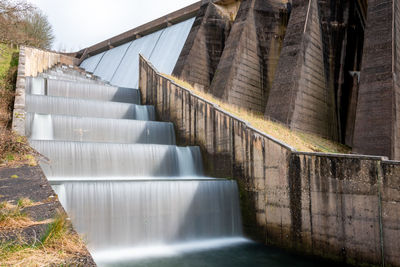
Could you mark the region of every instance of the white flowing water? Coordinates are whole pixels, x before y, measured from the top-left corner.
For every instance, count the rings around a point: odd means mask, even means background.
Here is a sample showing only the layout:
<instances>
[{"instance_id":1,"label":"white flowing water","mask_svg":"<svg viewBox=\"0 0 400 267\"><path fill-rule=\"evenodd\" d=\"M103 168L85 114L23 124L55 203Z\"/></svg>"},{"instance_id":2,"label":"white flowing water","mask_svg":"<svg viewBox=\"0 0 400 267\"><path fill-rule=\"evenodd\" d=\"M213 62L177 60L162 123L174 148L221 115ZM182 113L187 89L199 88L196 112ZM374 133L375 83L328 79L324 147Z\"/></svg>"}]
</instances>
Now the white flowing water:
<instances>
[{"instance_id":1,"label":"white flowing water","mask_svg":"<svg viewBox=\"0 0 400 267\"><path fill-rule=\"evenodd\" d=\"M164 145L142 144L120 144L80 142L50 141L45 141L31 140L31 145L40 153L47 156L50 160L50 164L43 164L42 167L47 177L89 177L127 177L138 176L142 177L163 176L178 176L181 172L181 165L185 168L186 175L195 176L201 174L201 155L194 156L198 160L192 163L188 166L184 166L187 161L184 156L180 155L181 151L176 149L176 146ZM196 154L200 153L196 147L188 147L192 154Z\"/></svg>"},{"instance_id":2,"label":"white flowing water","mask_svg":"<svg viewBox=\"0 0 400 267\"><path fill-rule=\"evenodd\" d=\"M178 160L179 168L179 172L180 176L200 175L201 174L202 166L201 156L199 147L176 147L177 151ZM192 171L195 170L199 170L195 172Z\"/></svg>"},{"instance_id":3,"label":"white flowing water","mask_svg":"<svg viewBox=\"0 0 400 267\"><path fill-rule=\"evenodd\" d=\"M30 144L49 160L41 162L44 173L52 184L63 206L68 212L77 231L85 236L90 250L98 262L116 262L128 258L173 255L190 251L201 250L247 242L242 236L242 232L237 185L234 181L204 177L200 147L176 147L173 125L169 123L150 121L155 119L154 107L137 105L139 98L138 91L133 89L125 89L94 83L83 83L47 80L47 95L27 94L26 99L26 134L30 139Z\"/></svg>"},{"instance_id":4,"label":"white flowing water","mask_svg":"<svg viewBox=\"0 0 400 267\"><path fill-rule=\"evenodd\" d=\"M66 196L66 206L70 208L70 215L78 232L85 233L89 241L89 247L98 250L113 249L140 246L142 247L193 241L213 238L236 237L242 235L237 188L235 182L222 180L214 181L149 181L135 182L130 181L80 182L67 182L63 184Z\"/></svg>"},{"instance_id":5,"label":"white flowing water","mask_svg":"<svg viewBox=\"0 0 400 267\"><path fill-rule=\"evenodd\" d=\"M31 138L35 140L53 140L54 138L54 133L52 120L51 115L41 114L39 114L35 113L33 118L32 125L32 133Z\"/></svg>"},{"instance_id":6,"label":"white flowing water","mask_svg":"<svg viewBox=\"0 0 400 267\"><path fill-rule=\"evenodd\" d=\"M35 91L44 92L43 86L39 85L35 85L38 83L38 79L47 84L47 95L52 96L56 96L72 98L88 99L92 99L104 101L110 101L127 103L136 104L140 104L140 91L136 89L125 88L121 88L108 85L102 85L91 83L87 83L72 81L59 80L38 78L33 78L31 88L32 94L39 94L43 95L45 93L32 93ZM29 93L29 86L28 91Z\"/></svg>"},{"instance_id":7,"label":"white flowing water","mask_svg":"<svg viewBox=\"0 0 400 267\"><path fill-rule=\"evenodd\" d=\"M141 106L134 104L123 103L104 101L88 100L60 97L33 95L26 95L26 111L28 112L46 114L66 115L102 118L126 119L139 120L143 118L147 120L155 120L155 114L154 107L150 106Z\"/></svg>"},{"instance_id":8,"label":"white flowing water","mask_svg":"<svg viewBox=\"0 0 400 267\"><path fill-rule=\"evenodd\" d=\"M34 77L36 78L30 78L30 93L36 95L45 95L45 81L43 78L39 77Z\"/></svg>"},{"instance_id":9,"label":"white flowing water","mask_svg":"<svg viewBox=\"0 0 400 267\"><path fill-rule=\"evenodd\" d=\"M46 121L47 125L42 125L43 128L49 128L53 129L53 139L47 140L61 140L72 141L95 142L120 143L134 144L132 143L149 144L158 144L175 145L175 136L173 124L164 122L117 119L94 118L73 116L53 115L47 115L52 119ZM26 126L26 136L31 139L35 140L39 140L41 133L37 129L33 127L34 120L36 113L27 113L25 118Z\"/></svg>"}]
</instances>

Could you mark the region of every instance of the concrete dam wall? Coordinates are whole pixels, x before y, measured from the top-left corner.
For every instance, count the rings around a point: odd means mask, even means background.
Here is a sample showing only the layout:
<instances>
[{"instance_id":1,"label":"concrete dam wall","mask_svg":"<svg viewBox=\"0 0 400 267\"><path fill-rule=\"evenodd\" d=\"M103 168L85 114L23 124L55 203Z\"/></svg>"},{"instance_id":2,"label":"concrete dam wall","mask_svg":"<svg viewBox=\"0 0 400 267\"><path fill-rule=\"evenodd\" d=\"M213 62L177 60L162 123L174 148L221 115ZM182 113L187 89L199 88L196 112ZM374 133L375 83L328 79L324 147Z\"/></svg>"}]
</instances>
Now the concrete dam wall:
<instances>
[{"instance_id":1,"label":"concrete dam wall","mask_svg":"<svg viewBox=\"0 0 400 267\"><path fill-rule=\"evenodd\" d=\"M293 129L312 133L347 145L356 153L384 156L399 160L399 109L398 100L399 88L397 80L399 69L398 47L400 10L396 1L376 0L341 1L337 0L204 0L76 53L83 68L117 85L137 87L137 54L142 53L163 73L172 74L190 83L196 88L203 90L229 103L260 113ZM162 53L166 49L171 53Z\"/></svg>"},{"instance_id":2,"label":"concrete dam wall","mask_svg":"<svg viewBox=\"0 0 400 267\"><path fill-rule=\"evenodd\" d=\"M140 66L140 87L143 103L154 105L157 117L164 121L171 121L175 123L178 145L199 145L202 150L205 174L234 179L239 183L244 229L246 234L265 243L312 255L326 257L347 263L356 264L400 266L400 220L398 216L400 209L400 163L387 161L379 157L352 155L335 155L312 153L301 153L258 131L243 121L223 111L213 104L199 97L164 77L145 59L141 57Z\"/></svg>"},{"instance_id":3,"label":"concrete dam wall","mask_svg":"<svg viewBox=\"0 0 400 267\"><path fill-rule=\"evenodd\" d=\"M90 57L81 63L80 67L91 73L116 86L131 88L138 88L138 66L139 54L146 56L164 73L171 74L184 44L194 21L194 17L187 20L166 28L164 28L150 34Z\"/></svg>"}]
</instances>

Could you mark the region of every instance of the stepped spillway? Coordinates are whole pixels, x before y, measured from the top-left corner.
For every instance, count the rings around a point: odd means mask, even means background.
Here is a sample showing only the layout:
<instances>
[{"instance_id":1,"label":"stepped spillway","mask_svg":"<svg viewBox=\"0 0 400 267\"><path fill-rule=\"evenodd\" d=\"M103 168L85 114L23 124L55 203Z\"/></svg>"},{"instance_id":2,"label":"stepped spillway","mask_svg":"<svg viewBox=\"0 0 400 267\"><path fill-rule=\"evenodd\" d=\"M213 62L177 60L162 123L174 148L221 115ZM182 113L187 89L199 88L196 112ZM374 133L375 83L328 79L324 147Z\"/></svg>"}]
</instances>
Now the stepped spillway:
<instances>
[{"instance_id":1,"label":"stepped spillway","mask_svg":"<svg viewBox=\"0 0 400 267\"><path fill-rule=\"evenodd\" d=\"M36 113L27 113L26 118L26 136L31 139L36 140L60 140L72 141L99 142L131 144L137 143L144 144L156 144L175 145L175 137L173 123L168 123L152 121L131 120L121 119L111 119L87 117L40 114ZM40 133L40 129L48 129L47 135L51 136L50 139L46 137L45 133ZM39 128L35 130L33 126ZM31 134L35 132L36 136Z\"/></svg>"},{"instance_id":2,"label":"stepped spillway","mask_svg":"<svg viewBox=\"0 0 400 267\"><path fill-rule=\"evenodd\" d=\"M118 255L125 257L133 256L132 251L142 251L142 255L164 253L172 249L190 250L214 246L225 246L247 241L242 236L242 232L237 185L234 181L204 177L200 149L196 147L179 147L175 145L175 137L173 124L156 121L154 107L150 106L140 105L140 92L136 89L115 87L62 67L57 67L37 77L27 79L26 113L26 134L32 146L46 158L41 163L42 168L56 191L62 204L69 214L76 229L87 238L89 248L99 262L104 259L109 260Z\"/></svg>"},{"instance_id":3,"label":"stepped spillway","mask_svg":"<svg viewBox=\"0 0 400 267\"><path fill-rule=\"evenodd\" d=\"M31 113L63 115L78 116L102 118L126 119L141 120L155 120L155 114L154 107L150 106L145 106L134 104L123 103L102 101L61 97L38 95L26 95L26 111Z\"/></svg>"}]
</instances>

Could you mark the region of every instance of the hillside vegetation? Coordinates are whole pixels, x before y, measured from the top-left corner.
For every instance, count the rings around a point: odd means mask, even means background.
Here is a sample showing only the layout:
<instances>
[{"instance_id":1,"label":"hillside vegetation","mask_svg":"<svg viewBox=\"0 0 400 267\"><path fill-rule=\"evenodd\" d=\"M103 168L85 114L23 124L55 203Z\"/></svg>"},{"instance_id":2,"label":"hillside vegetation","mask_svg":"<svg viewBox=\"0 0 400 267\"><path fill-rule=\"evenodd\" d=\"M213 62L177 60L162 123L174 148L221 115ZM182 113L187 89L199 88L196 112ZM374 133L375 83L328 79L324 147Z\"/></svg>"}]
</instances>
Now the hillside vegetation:
<instances>
[{"instance_id":1,"label":"hillside vegetation","mask_svg":"<svg viewBox=\"0 0 400 267\"><path fill-rule=\"evenodd\" d=\"M41 12L41 10L24 0L0 0L0 43L10 44L15 46L24 45L36 47L44 49L49 49L54 41L54 37L52 27L49 22L46 15Z\"/></svg>"},{"instance_id":2,"label":"hillside vegetation","mask_svg":"<svg viewBox=\"0 0 400 267\"><path fill-rule=\"evenodd\" d=\"M341 144L334 142L312 134L293 130L279 123L266 119L263 114L254 113L233 105L226 103L221 100L216 98L210 94L197 90L188 83L170 75L162 74L166 77L172 80L176 83L191 91L192 93L201 97L213 103L218 105L221 109L226 111L249 123L254 128L269 135L274 138L283 142L299 151L308 152L337 153L344 153L346 154L351 152L350 148Z\"/></svg>"},{"instance_id":3,"label":"hillside vegetation","mask_svg":"<svg viewBox=\"0 0 400 267\"><path fill-rule=\"evenodd\" d=\"M17 134L11 131L12 115L15 93L15 88L18 64L18 50L11 47L5 44L0 44L0 167L9 166L14 166L27 164L30 165L36 165L35 154L34 150L28 145L25 137L17 135Z\"/></svg>"},{"instance_id":4,"label":"hillside vegetation","mask_svg":"<svg viewBox=\"0 0 400 267\"><path fill-rule=\"evenodd\" d=\"M0 0L0 167L24 164L36 164L34 157L35 153L29 146L25 137L19 136L11 131L12 113L15 94L15 89L18 65L19 52L17 48L21 45L26 45L46 49L50 48L54 39L51 26L46 15L41 12L38 8L24 0Z\"/></svg>"}]
</instances>

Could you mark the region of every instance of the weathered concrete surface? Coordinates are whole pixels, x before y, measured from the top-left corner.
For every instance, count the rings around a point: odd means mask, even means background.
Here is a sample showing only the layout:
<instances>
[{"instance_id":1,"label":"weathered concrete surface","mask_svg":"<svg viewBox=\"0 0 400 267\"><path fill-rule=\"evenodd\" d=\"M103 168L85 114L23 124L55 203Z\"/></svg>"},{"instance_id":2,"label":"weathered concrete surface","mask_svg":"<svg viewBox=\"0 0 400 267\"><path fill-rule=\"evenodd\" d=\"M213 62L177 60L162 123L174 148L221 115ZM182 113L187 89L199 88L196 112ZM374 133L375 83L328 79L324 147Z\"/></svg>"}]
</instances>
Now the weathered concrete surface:
<instances>
[{"instance_id":1,"label":"weathered concrete surface","mask_svg":"<svg viewBox=\"0 0 400 267\"><path fill-rule=\"evenodd\" d=\"M204 90L208 89L214 76L224 48L226 40L229 34L233 20L235 17L241 1L221 1L217 4L206 0L202 4L197 16L174 69L173 75L182 79L192 84L197 88Z\"/></svg>"},{"instance_id":2,"label":"weathered concrete surface","mask_svg":"<svg viewBox=\"0 0 400 267\"><path fill-rule=\"evenodd\" d=\"M314 133L330 139L336 140L338 135L337 130L335 107L334 92L327 85L327 79L325 71L324 49L319 6L317 1L303 1L294 1L284 42L275 77L269 96L265 112L265 115L270 118L284 123L291 128L303 131Z\"/></svg>"},{"instance_id":3,"label":"weathered concrete surface","mask_svg":"<svg viewBox=\"0 0 400 267\"><path fill-rule=\"evenodd\" d=\"M400 161L400 81L399 77L400 59L400 14L399 1L389 0L359 0L355 1L331 0L203 0L149 23L72 54L81 60L188 18L196 16L195 22L172 74L189 82L196 88L209 92L231 104L262 113L267 117L285 124L291 128L316 134L352 147L355 153L384 156Z\"/></svg>"},{"instance_id":4,"label":"weathered concrete surface","mask_svg":"<svg viewBox=\"0 0 400 267\"><path fill-rule=\"evenodd\" d=\"M271 85L274 78L276 66L278 62L286 27L288 14L287 15L286 5L280 0L250 0L242 2L231 31L228 38L210 88L210 92L215 96L227 100L229 103L250 109L254 111L263 113L266 105Z\"/></svg>"},{"instance_id":5,"label":"weathered concrete surface","mask_svg":"<svg viewBox=\"0 0 400 267\"><path fill-rule=\"evenodd\" d=\"M384 162L382 176L383 180L381 198L382 196L382 214L383 236L383 244L385 260L385 266L398 266L400 262L400 164L395 162Z\"/></svg>"},{"instance_id":6,"label":"weathered concrete surface","mask_svg":"<svg viewBox=\"0 0 400 267\"><path fill-rule=\"evenodd\" d=\"M374 265L382 265L380 232L379 187L381 182L377 175L381 159L377 158L331 156L307 154L294 154L291 159L290 167L294 172L288 177L292 181L291 195L295 196L291 203L293 235L298 250L308 249L312 254L331 258L335 260L358 265L366 263Z\"/></svg>"},{"instance_id":7,"label":"weathered concrete surface","mask_svg":"<svg viewBox=\"0 0 400 267\"><path fill-rule=\"evenodd\" d=\"M306 254L329 258L340 262L358 265L382 265L384 261L392 266L400 266L399 256L400 246L399 238L400 233L398 217L400 207L399 194L400 163L382 162L382 158L356 155L335 155L311 153L301 153L258 131L243 121L223 111L218 107L163 77L145 60L141 57L140 66L140 88L142 95L142 103L155 105L158 119L175 122L178 145L199 145L202 150L206 175L234 179L239 183L242 214L245 232L249 237L262 242Z\"/></svg>"},{"instance_id":8,"label":"weathered concrete surface","mask_svg":"<svg viewBox=\"0 0 400 267\"><path fill-rule=\"evenodd\" d=\"M368 5L367 25L366 27L363 60L355 125L354 142L353 150L358 153L370 154L387 156L392 159L400 160L400 135L399 131L400 127L400 88L399 84L400 66L400 15L399 2L395 0L369 0Z\"/></svg>"},{"instance_id":9,"label":"weathered concrete surface","mask_svg":"<svg viewBox=\"0 0 400 267\"><path fill-rule=\"evenodd\" d=\"M44 175L40 167L23 166L18 168L0 168L0 202L7 201L16 204L20 198L27 198L35 202L42 203L22 210L33 220L38 222L52 219L60 212L65 213L56 195ZM33 244L39 242L41 238L46 232L50 224L46 223L32 226L25 228L9 231L0 231L0 242L7 242L21 238L28 244ZM87 249L65 264L76 266L96 266ZM19 178L12 178L10 177L15 175Z\"/></svg>"}]
</instances>

